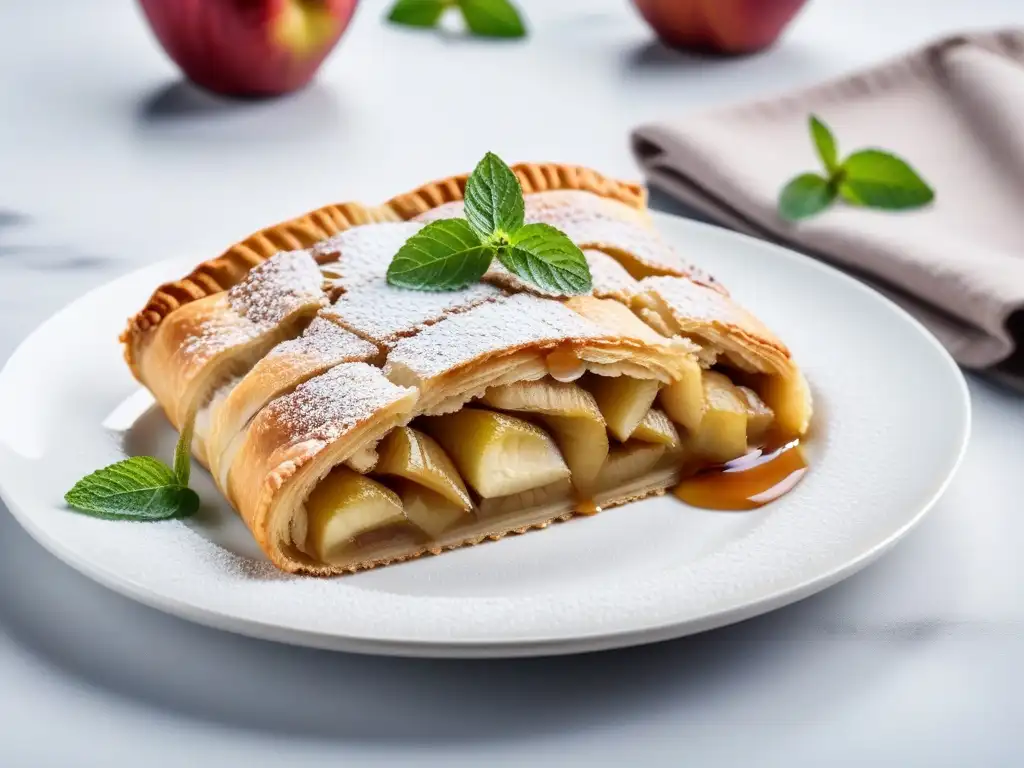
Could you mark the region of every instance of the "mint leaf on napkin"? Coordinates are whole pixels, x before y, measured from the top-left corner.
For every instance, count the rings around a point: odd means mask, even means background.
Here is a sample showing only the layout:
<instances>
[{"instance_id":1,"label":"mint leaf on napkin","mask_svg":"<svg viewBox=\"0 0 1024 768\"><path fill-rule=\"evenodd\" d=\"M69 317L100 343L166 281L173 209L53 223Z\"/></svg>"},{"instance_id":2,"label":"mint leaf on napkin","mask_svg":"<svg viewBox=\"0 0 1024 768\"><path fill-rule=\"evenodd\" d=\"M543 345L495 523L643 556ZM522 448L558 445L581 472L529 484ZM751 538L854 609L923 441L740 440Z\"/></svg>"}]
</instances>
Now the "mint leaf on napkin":
<instances>
[{"instance_id":1,"label":"mint leaf on napkin","mask_svg":"<svg viewBox=\"0 0 1024 768\"><path fill-rule=\"evenodd\" d=\"M843 162L844 176L839 189L845 200L853 204L895 210L916 208L927 204L934 199L934 191L903 159L880 150L868 149L853 153Z\"/></svg>"},{"instance_id":2,"label":"mint leaf on napkin","mask_svg":"<svg viewBox=\"0 0 1024 768\"><path fill-rule=\"evenodd\" d=\"M838 196L851 205L885 210L907 210L923 207L935 198L934 190L905 160L887 151L874 148L858 150L839 163L836 139L828 125L815 115L809 117L809 130L818 155L826 171L826 176L810 173L801 174L787 182L780 193L778 204L780 217L793 221L811 217L829 208Z\"/></svg>"},{"instance_id":3,"label":"mint leaf on napkin","mask_svg":"<svg viewBox=\"0 0 1024 768\"><path fill-rule=\"evenodd\" d=\"M828 126L817 117L813 115L809 119L811 133L819 156L826 170L832 175L838 168L838 151L834 135Z\"/></svg>"},{"instance_id":4,"label":"mint leaf on napkin","mask_svg":"<svg viewBox=\"0 0 1024 768\"><path fill-rule=\"evenodd\" d=\"M796 177L787 184L782 191L779 202L779 209L782 216L787 219L795 221L815 215L831 205L837 194L836 187L825 178L817 174L807 173Z\"/></svg>"}]
</instances>

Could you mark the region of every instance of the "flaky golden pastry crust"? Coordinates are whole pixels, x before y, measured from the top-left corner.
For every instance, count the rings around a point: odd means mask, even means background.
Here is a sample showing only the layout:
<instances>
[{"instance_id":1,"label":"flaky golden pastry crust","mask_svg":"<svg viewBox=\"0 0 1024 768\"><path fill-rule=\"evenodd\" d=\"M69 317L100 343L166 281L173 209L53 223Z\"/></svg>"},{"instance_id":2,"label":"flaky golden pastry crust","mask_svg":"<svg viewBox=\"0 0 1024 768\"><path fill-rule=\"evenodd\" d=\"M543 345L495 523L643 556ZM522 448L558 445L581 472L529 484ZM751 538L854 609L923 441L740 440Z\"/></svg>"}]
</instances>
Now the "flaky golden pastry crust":
<instances>
[{"instance_id":1,"label":"flaky golden pastry crust","mask_svg":"<svg viewBox=\"0 0 1024 768\"><path fill-rule=\"evenodd\" d=\"M562 498L495 523L486 519L425 546L377 552L373 558L333 566L317 561L308 546L304 505L311 491L334 468L344 464L358 472L372 471L379 439L416 418L452 413L495 387L552 376L567 359L591 376L626 376L670 384L718 362L765 381L760 385L784 432L799 435L806 431L811 412L809 388L783 342L712 279L683 262L652 226L643 189L580 167L552 164L514 165L525 192L527 219L558 225L584 250L593 275L592 295L569 297L538 290L497 265L479 283L458 291L425 294L387 285L387 263L403 242L430 220L460 213L466 175L436 181L375 207L350 204L329 206L254 234L177 282L161 286L123 334L127 363L178 428L194 418L193 452L244 520L269 558L283 570L321 575L355 571L543 527L573 515L573 500ZM663 469L593 499L604 507L664 491L676 478L676 469Z\"/></svg>"},{"instance_id":2,"label":"flaky golden pastry crust","mask_svg":"<svg viewBox=\"0 0 1024 768\"><path fill-rule=\"evenodd\" d=\"M444 203L462 199L468 173L431 182L377 206L369 206L356 202L329 205L263 229L230 247L218 257L201 263L190 274L179 280L166 283L157 288L143 309L130 320L121 338L127 362L136 372L136 352L145 341L143 337L172 312L185 304L228 289L240 281L252 268L280 251L306 248L352 227L376 222L408 220ZM617 201L634 209L643 210L646 204L646 191L639 184L614 180L585 167L551 163L520 163L512 166L526 194L556 190L579 190Z\"/></svg>"}]
</instances>

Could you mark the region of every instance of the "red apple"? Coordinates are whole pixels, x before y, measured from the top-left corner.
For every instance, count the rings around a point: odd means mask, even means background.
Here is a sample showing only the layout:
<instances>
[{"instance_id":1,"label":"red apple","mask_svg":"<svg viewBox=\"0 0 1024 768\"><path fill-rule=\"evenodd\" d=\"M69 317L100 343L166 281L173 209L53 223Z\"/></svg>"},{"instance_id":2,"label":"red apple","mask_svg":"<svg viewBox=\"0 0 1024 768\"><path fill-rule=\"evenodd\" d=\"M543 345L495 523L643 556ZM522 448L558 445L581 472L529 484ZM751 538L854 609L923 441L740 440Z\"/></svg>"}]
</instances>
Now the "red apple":
<instances>
[{"instance_id":1,"label":"red apple","mask_svg":"<svg viewBox=\"0 0 1024 768\"><path fill-rule=\"evenodd\" d=\"M633 0L641 14L665 44L674 47L733 54L750 53L771 45L807 0Z\"/></svg>"},{"instance_id":2,"label":"red apple","mask_svg":"<svg viewBox=\"0 0 1024 768\"><path fill-rule=\"evenodd\" d=\"M166 52L193 82L212 91L234 96L271 96L293 91L308 83L347 27L358 0L139 0L154 33Z\"/></svg>"}]
</instances>

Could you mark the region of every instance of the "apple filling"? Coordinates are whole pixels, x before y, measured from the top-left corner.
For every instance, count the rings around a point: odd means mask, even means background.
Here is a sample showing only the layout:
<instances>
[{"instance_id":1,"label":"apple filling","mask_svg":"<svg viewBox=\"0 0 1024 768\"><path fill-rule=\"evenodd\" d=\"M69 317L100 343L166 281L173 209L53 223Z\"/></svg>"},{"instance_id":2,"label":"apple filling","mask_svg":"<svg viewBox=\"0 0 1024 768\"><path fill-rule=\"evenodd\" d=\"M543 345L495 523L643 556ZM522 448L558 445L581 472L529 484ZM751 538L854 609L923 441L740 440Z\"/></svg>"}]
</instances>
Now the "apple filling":
<instances>
[{"instance_id":1,"label":"apple filling","mask_svg":"<svg viewBox=\"0 0 1024 768\"><path fill-rule=\"evenodd\" d=\"M683 472L732 461L767 440L775 417L753 386L737 385L724 370L703 370L695 363L685 378L666 386L657 380L587 373L568 382L552 376L493 387L457 412L421 417L388 433L370 453L376 458L365 474L355 471L351 460L335 468L317 485L305 503L308 520L305 551L322 562L342 565L357 560L396 557L413 545L433 551L478 535L481 539L497 529L524 528L587 504L599 504L671 486Z\"/></svg>"}]
</instances>

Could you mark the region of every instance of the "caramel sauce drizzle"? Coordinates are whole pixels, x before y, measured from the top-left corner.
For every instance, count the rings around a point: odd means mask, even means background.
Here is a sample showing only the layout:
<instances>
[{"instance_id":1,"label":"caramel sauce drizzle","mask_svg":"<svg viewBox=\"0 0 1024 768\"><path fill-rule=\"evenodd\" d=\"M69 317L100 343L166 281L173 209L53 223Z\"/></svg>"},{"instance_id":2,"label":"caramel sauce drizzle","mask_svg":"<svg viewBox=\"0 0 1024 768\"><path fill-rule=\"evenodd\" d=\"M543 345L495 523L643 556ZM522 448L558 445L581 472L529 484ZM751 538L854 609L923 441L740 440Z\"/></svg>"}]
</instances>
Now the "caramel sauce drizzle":
<instances>
[{"instance_id":1,"label":"caramel sauce drizzle","mask_svg":"<svg viewBox=\"0 0 1024 768\"><path fill-rule=\"evenodd\" d=\"M757 448L743 456L722 465L698 468L684 466L684 471L693 473L679 482L671 491L680 500L694 507L724 511L747 511L759 508L787 494L797 486L810 468L799 439L775 447ZM603 510L593 499L578 498L573 511L580 515L592 516Z\"/></svg>"},{"instance_id":2,"label":"caramel sauce drizzle","mask_svg":"<svg viewBox=\"0 0 1024 768\"><path fill-rule=\"evenodd\" d=\"M672 491L675 496L689 505L707 509L731 511L743 511L756 509L780 498L797 486L808 470L808 463L799 441L795 440L774 449L758 449L721 466L702 470L682 480Z\"/></svg>"}]
</instances>

